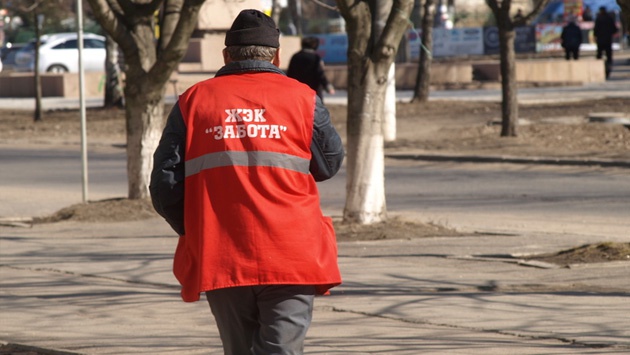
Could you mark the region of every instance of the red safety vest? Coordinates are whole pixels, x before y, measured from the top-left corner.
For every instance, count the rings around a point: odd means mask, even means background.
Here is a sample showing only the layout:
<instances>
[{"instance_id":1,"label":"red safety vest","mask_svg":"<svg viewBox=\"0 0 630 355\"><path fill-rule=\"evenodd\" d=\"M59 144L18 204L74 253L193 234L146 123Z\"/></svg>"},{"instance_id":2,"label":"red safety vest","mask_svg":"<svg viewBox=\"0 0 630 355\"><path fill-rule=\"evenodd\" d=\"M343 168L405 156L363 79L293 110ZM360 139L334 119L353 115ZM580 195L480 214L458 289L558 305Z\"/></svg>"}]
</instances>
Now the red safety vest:
<instances>
[{"instance_id":1,"label":"red safety vest","mask_svg":"<svg viewBox=\"0 0 630 355\"><path fill-rule=\"evenodd\" d=\"M185 302L198 301L200 292L222 288L241 286L290 284L297 285L316 285L320 294L341 283L337 260L336 239L331 219L322 215L316 183L309 172L310 152L316 94L306 86L277 73L263 72L221 76L196 84L179 97L179 104L187 129L185 157L185 235L180 237L174 260L174 274L182 286L181 296Z\"/></svg>"}]
</instances>

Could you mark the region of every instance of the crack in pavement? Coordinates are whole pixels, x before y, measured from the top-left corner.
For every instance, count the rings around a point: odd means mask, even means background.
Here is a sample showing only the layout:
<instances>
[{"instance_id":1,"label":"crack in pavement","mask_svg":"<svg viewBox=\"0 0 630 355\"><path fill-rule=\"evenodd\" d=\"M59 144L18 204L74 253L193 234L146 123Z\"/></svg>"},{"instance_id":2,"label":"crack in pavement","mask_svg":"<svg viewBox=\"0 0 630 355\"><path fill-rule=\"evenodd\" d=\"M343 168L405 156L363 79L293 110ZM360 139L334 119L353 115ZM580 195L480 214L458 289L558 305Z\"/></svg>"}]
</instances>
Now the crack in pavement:
<instances>
[{"instance_id":1,"label":"crack in pavement","mask_svg":"<svg viewBox=\"0 0 630 355\"><path fill-rule=\"evenodd\" d=\"M440 323L419 319L412 319L396 317L373 313L344 309L332 306L323 306L318 308L334 312L342 313L346 313L396 321L406 323L465 330L486 333L496 334L513 337L535 340L552 340L581 347L595 349L604 348L625 350L626 349L630 350L630 345L615 343L604 343L586 342L561 336L545 335L537 335L525 334L497 329L490 329L457 325L446 323Z\"/></svg>"},{"instance_id":2,"label":"crack in pavement","mask_svg":"<svg viewBox=\"0 0 630 355\"><path fill-rule=\"evenodd\" d=\"M175 289L179 290L181 286L164 283L153 282L133 280L112 277L99 275L91 274L78 273L70 271L51 268L41 268L21 267L10 265L5 264L1 264L0 268L7 268L17 270L59 274L75 276L98 279L123 283L157 287L162 287L170 289Z\"/></svg>"},{"instance_id":3,"label":"crack in pavement","mask_svg":"<svg viewBox=\"0 0 630 355\"><path fill-rule=\"evenodd\" d=\"M434 287L416 288L416 291L424 293L445 293L468 292L475 292L486 293L490 292L506 294L527 292L544 293L551 293L568 292L577 294L580 293L596 293L609 296L614 295L623 297L630 296L630 292L624 289L598 286L577 283L567 284L561 284L555 283L551 285L541 284L513 284L501 285L494 283L465 287ZM126 279L100 275L83 273L51 268L42 268L22 267L5 264L0 264L0 268L8 268L16 270L61 274L89 278L112 281L129 284L133 284L179 290L181 286L172 284ZM349 295L355 293L347 289L344 294ZM379 294L378 288L371 293ZM357 293L366 293L364 290Z\"/></svg>"}]
</instances>

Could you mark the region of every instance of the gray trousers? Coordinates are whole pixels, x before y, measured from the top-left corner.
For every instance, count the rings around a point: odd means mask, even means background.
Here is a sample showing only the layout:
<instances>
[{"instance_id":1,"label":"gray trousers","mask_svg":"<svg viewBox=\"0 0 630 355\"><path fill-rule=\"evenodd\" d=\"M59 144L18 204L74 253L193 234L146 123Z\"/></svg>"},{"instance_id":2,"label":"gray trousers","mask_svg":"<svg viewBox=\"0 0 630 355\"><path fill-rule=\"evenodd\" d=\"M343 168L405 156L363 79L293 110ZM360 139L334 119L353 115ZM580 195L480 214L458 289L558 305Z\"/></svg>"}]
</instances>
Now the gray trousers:
<instances>
[{"instance_id":1,"label":"gray trousers","mask_svg":"<svg viewBox=\"0 0 630 355\"><path fill-rule=\"evenodd\" d=\"M268 355L277 354L296 355L303 354L304 339L311 322L314 298L316 292L314 286L286 285L252 286L220 289L206 292L206 296L217 324L225 355Z\"/></svg>"}]
</instances>

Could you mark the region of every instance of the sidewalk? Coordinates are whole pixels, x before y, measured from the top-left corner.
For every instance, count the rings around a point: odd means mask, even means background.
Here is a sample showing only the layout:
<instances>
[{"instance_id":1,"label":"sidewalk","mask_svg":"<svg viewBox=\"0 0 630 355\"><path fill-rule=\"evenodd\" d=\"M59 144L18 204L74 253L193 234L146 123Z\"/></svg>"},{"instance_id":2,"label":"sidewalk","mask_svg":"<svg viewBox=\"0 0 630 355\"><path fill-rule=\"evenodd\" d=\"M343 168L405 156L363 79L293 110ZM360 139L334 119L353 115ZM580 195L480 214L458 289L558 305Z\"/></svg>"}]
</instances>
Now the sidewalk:
<instances>
[{"instance_id":1,"label":"sidewalk","mask_svg":"<svg viewBox=\"0 0 630 355\"><path fill-rule=\"evenodd\" d=\"M557 251L580 244L599 241L582 236L578 241L573 235L473 235L462 237L340 243L339 260L345 282L329 296L317 298L313 324L306 342L306 354L628 354L630 349L630 262L619 262L574 266L570 268L527 267L500 256ZM129 223L95 224L69 222L23 228L0 227L1 243L0 287L1 300L0 341L84 354L221 354L220 341L206 302L187 304L180 301L176 282L170 272L172 256L177 240L163 221L154 219Z\"/></svg>"}]
</instances>

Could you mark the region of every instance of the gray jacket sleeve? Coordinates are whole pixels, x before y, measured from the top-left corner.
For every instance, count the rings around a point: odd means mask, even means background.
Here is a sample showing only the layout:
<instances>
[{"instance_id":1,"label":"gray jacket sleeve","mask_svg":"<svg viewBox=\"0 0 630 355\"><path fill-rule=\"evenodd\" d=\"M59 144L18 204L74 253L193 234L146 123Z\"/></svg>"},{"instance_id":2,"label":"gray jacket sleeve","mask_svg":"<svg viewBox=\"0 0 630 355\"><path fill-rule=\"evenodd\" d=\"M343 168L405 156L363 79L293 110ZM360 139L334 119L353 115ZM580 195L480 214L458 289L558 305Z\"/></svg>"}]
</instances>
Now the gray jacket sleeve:
<instances>
[{"instance_id":1,"label":"gray jacket sleeve","mask_svg":"<svg viewBox=\"0 0 630 355\"><path fill-rule=\"evenodd\" d=\"M153 170L151 174L150 193L153 205L155 209L179 235L184 235L184 209L185 151L186 127L178 103L176 103L168 116L167 122L158 146L154 154Z\"/></svg>"},{"instance_id":2,"label":"gray jacket sleeve","mask_svg":"<svg viewBox=\"0 0 630 355\"><path fill-rule=\"evenodd\" d=\"M341 167L345 153L341 139L338 133L331 122L329 112L325 107L320 98L316 96L316 105L314 115L314 120L313 133L311 145L312 158L310 164L310 172L316 181L323 181L329 179L335 175Z\"/></svg>"}]
</instances>

